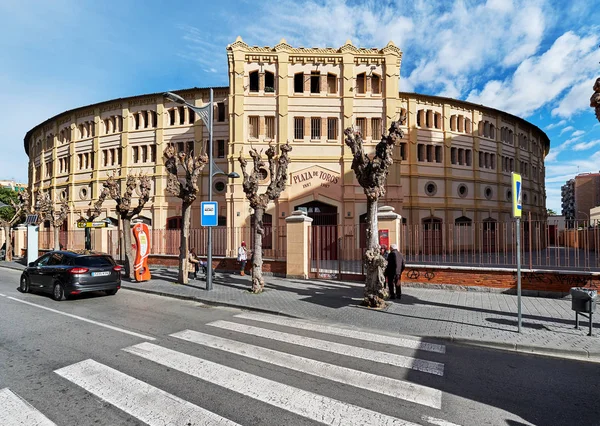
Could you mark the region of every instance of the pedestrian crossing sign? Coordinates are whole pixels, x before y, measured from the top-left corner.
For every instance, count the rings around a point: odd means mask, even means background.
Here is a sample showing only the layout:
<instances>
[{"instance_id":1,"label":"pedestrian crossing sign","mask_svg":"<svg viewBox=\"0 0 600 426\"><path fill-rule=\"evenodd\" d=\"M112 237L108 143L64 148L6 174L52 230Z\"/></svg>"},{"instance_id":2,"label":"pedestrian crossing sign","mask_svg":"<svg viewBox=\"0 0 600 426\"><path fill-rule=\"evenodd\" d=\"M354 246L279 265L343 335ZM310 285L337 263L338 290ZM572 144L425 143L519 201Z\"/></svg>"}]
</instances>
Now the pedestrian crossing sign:
<instances>
[{"instance_id":1,"label":"pedestrian crossing sign","mask_svg":"<svg viewBox=\"0 0 600 426\"><path fill-rule=\"evenodd\" d=\"M512 172L512 210L514 218L520 218L522 215L522 182L521 175L516 173Z\"/></svg>"}]
</instances>

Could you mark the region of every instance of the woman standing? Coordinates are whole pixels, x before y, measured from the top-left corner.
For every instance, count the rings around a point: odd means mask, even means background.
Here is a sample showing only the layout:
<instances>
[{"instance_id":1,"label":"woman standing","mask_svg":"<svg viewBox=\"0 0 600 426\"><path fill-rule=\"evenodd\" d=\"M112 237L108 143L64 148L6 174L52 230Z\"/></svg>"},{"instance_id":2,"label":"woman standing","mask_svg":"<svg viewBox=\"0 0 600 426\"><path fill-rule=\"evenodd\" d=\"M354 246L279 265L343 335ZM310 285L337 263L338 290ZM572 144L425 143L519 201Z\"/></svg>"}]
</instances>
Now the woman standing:
<instances>
[{"instance_id":1,"label":"woman standing","mask_svg":"<svg viewBox=\"0 0 600 426\"><path fill-rule=\"evenodd\" d=\"M241 267L240 275L244 276L245 274L245 268L247 261L247 252L246 245L245 241L242 241L241 245L238 250L238 254L237 259L239 263L240 261Z\"/></svg>"}]
</instances>

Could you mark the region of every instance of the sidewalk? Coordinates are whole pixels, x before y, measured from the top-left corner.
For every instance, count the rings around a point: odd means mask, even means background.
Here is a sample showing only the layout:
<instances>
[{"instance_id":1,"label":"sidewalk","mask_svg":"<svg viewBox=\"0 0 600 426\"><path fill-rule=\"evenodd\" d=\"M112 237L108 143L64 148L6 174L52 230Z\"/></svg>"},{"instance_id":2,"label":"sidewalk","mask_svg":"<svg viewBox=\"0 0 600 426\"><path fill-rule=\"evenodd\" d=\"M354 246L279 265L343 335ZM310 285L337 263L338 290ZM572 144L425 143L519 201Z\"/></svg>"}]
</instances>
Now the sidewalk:
<instances>
[{"instance_id":1,"label":"sidewalk","mask_svg":"<svg viewBox=\"0 0 600 426\"><path fill-rule=\"evenodd\" d=\"M194 300L211 305L228 306L301 318L315 319L350 326L393 331L401 334L441 339L463 344L477 345L523 352L600 361L600 322L595 315L594 336L588 337L587 319L580 319L580 330L574 330L574 316L570 300L529 297L522 297L522 334L517 334L517 296L488 292L457 291L409 287L403 289L402 300L391 301L386 309L378 311L361 307L363 284L357 283L323 280L307 280L266 277L265 291L259 295L250 294L250 277L216 272L213 291L205 291L205 281L200 280L184 285L175 283L177 270L161 268L152 270L153 280L141 283L122 281L122 288L172 297ZM25 268L14 262L0 262L0 267Z\"/></svg>"}]
</instances>

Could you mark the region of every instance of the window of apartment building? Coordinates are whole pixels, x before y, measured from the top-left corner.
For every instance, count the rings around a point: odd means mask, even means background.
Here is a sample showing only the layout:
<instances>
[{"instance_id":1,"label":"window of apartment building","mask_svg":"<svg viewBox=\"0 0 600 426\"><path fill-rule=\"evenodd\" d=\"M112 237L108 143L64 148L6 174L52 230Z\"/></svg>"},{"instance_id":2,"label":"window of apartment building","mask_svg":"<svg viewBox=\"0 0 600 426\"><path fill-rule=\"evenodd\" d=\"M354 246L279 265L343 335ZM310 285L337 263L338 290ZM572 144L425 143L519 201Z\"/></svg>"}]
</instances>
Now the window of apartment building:
<instances>
[{"instance_id":1,"label":"window of apartment building","mask_svg":"<svg viewBox=\"0 0 600 426\"><path fill-rule=\"evenodd\" d=\"M274 73L267 71L265 73L265 83L264 92L267 93L274 93L275 89L275 84Z\"/></svg>"},{"instance_id":2,"label":"window of apartment building","mask_svg":"<svg viewBox=\"0 0 600 426\"><path fill-rule=\"evenodd\" d=\"M144 163L148 162L148 147L145 145L141 147L141 162Z\"/></svg>"},{"instance_id":3,"label":"window of apartment building","mask_svg":"<svg viewBox=\"0 0 600 426\"><path fill-rule=\"evenodd\" d=\"M190 124L194 124L195 120L195 112L193 110L189 109L188 110L189 117L188 119L188 123Z\"/></svg>"},{"instance_id":4,"label":"window of apartment building","mask_svg":"<svg viewBox=\"0 0 600 426\"><path fill-rule=\"evenodd\" d=\"M442 163L443 151L442 146L436 146L435 149L435 162L438 163Z\"/></svg>"},{"instance_id":5,"label":"window of apartment building","mask_svg":"<svg viewBox=\"0 0 600 426\"><path fill-rule=\"evenodd\" d=\"M321 118L311 118L311 139L313 140L317 140L321 138Z\"/></svg>"},{"instance_id":6,"label":"window of apartment building","mask_svg":"<svg viewBox=\"0 0 600 426\"><path fill-rule=\"evenodd\" d=\"M155 162L156 160L156 145L152 145L150 146L149 155L150 155L149 160L151 162Z\"/></svg>"},{"instance_id":7,"label":"window of apartment building","mask_svg":"<svg viewBox=\"0 0 600 426\"><path fill-rule=\"evenodd\" d=\"M257 116L249 116L248 129L248 134L250 138L258 139L259 135L259 117Z\"/></svg>"},{"instance_id":8,"label":"window of apartment building","mask_svg":"<svg viewBox=\"0 0 600 426\"><path fill-rule=\"evenodd\" d=\"M217 103L217 121L220 122L224 122L225 120L225 104L224 102L221 102Z\"/></svg>"},{"instance_id":9,"label":"window of apartment building","mask_svg":"<svg viewBox=\"0 0 600 426\"><path fill-rule=\"evenodd\" d=\"M327 89L329 94L333 94L337 93L337 77L335 74L329 73L327 75Z\"/></svg>"},{"instance_id":10,"label":"window of apartment building","mask_svg":"<svg viewBox=\"0 0 600 426\"><path fill-rule=\"evenodd\" d=\"M225 158L225 141L223 140L217 140L217 158Z\"/></svg>"},{"instance_id":11,"label":"window of apartment building","mask_svg":"<svg viewBox=\"0 0 600 426\"><path fill-rule=\"evenodd\" d=\"M134 125L136 130L138 130L140 127L140 115L138 114L134 114Z\"/></svg>"},{"instance_id":12,"label":"window of apartment building","mask_svg":"<svg viewBox=\"0 0 600 426\"><path fill-rule=\"evenodd\" d=\"M338 119L336 118L328 118L327 121L327 139L330 140L337 140L338 126Z\"/></svg>"},{"instance_id":13,"label":"window of apartment building","mask_svg":"<svg viewBox=\"0 0 600 426\"><path fill-rule=\"evenodd\" d=\"M425 160L425 145L423 144L418 144L417 149L417 161L422 162L426 161Z\"/></svg>"},{"instance_id":14,"label":"window of apartment building","mask_svg":"<svg viewBox=\"0 0 600 426\"><path fill-rule=\"evenodd\" d=\"M320 93L320 74L317 70L317 72L312 71L314 72L311 72L310 83L310 91L312 94L316 94Z\"/></svg>"},{"instance_id":15,"label":"window of apartment building","mask_svg":"<svg viewBox=\"0 0 600 426\"><path fill-rule=\"evenodd\" d=\"M372 118L371 121L371 129L372 139L373 141L377 141L381 139L382 130L381 127L381 119L379 118Z\"/></svg>"},{"instance_id":16,"label":"window of apartment building","mask_svg":"<svg viewBox=\"0 0 600 426\"><path fill-rule=\"evenodd\" d=\"M381 92L381 79L379 75L375 74L374 73L371 77L371 90L372 94L380 94Z\"/></svg>"},{"instance_id":17,"label":"window of apartment building","mask_svg":"<svg viewBox=\"0 0 600 426\"><path fill-rule=\"evenodd\" d=\"M139 162L139 147L135 146L136 147L132 147L132 162L135 164Z\"/></svg>"},{"instance_id":18,"label":"window of apartment building","mask_svg":"<svg viewBox=\"0 0 600 426\"><path fill-rule=\"evenodd\" d=\"M294 139L299 140L305 139L304 138L304 118L302 117L295 117L294 120Z\"/></svg>"},{"instance_id":19,"label":"window of apartment building","mask_svg":"<svg viewBox=\"0 0 600 426\"><path fill-rule=\"evenodd\" d=\"M302 73L296 73L294 76L294 92L297 93L303 93L304 91L304 74Z\"/></svg>"},{"instance_id":20,"label":"window of apartment building","mask_svg":"<svg viewBox=\"0 0 600 426\"><path fill-rule=\"evenodd\" d=\"M470 149L466 149L468 150L465 150L465 160L466 166L472 166L472 152Z\"/></svg>"},{"instance_id":21,"label":"window of apartment building","mask_svg":"<svg viewBox=\"0 0 600 426\"><path fill-rule=\"evenodd\" d=\"M358 132L364 137L366 133L366 118L357 118L356 121L356 131Z\"/></svg>"},{"instance_id":22,"label":"window of apartment building","mask_svg":"<svg viewBox=\"0 0 600 426\"><path fill-rule=\"evenodd\" d=\"M254 71L249 74L249 91L252 92L258 92L259 90L259 75L258 71Z\"/></svg>"},{"instance_id":23,"label":"window of apartment building","mask_svg":"<svg viewBox=\"0 0 600 426\"><path fill-rule=\"evenodd\" d=\"M176 117L175 110L176 109L172 109L170 110L169 111L169 125L173 126L174 125L175 125L176 120L175 115Z\"/></svg>"},{"instance_id":24,"label":"window of apartment building","mask_svg":"<svg viewBox=\"0 0 600 426\"><path fill-rule=\"evenodd\" d=\"M275 117L271 116L266 116L265 119L265 138L268 139L274 139L275 137Z\"/></svg>"},{"instance_id":25,"label":"window of apartment building","mask_svg":"<svg viewBox=\"0 0 600 426\"><path fill-rule=\"evenodd\" d=\"M356 89L357 93L361 94L365 94L366 92L366 73L362 73L357 75L356 80Z\"/></svg>"}]
</instances>

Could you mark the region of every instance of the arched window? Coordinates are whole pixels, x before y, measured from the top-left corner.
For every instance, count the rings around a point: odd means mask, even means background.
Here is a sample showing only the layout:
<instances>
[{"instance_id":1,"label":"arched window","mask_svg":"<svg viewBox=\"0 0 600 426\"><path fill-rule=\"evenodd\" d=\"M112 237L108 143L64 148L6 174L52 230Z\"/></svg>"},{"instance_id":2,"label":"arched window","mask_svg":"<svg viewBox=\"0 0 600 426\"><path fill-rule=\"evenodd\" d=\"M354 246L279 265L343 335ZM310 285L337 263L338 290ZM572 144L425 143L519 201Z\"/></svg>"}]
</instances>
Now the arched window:
<instances>
[{"instance_id":1,"label":"arched window","mask_svg":"<svg viewBox=\"0 0 600 426\"><path fill-rule=\"evenodd\" d=\"M181 125L185 124L185 112L186 108L184 106L180 106L179 108L178 106L179 118L179 124Z\"/></svg>"},{"instance_id":2,"label":"arched window","mask_svg":"<svg viewBox=\"0 0 600 426\"><path fill-rule=\"evenodd\" d=\"M294 76L294 92L297 93L303 93L304 91L304 74L302 73L296 73Z\"/></svg>"},{"instance_id":3,"label":"arched window","mask_svg":"<svg viewBox=\"0 0 600 426\"><path fill-rule=\"evenodd\" d=\"M450 118L450 130L452 131L456 131L457 129L457 117L456 115L452 115Z\"/></svg>"},{"instance_id":4,"label":"arched window","mask_svg":"<svg viewBox=\"0 0 600 426\"><path fill-rule=\"evenodd\" d=\"M458 217L460 218L455 219L455 225L458 226L471 226L472 224L472 219L469 218L465 216Z\"/></svg>"},{"instance_id":5,"label":"arched window","mask_svg":"<svg viewBox=\"0 0 600 426\"><path fill-rule=\"evenodd\" d=\"M465 118L465 130L464 128L465 133L466 133L470 134L472 130L471 124L471 120L467 118Z\"/></svg>"},{"instance_id":6,"label":"arched window","mask_svg":"<svg viewBox=\"0 0 600 426\"><path fill-rule=\"evenodd\" d=\"M275 91L275 84L274 73L267 71L265 73L265 85L264 92L267 93L274 93Z\"/></svg>"},{"instance_id":7,"label":"arched window","mask_svg":"<svg viewBox=\"0 0 600 426\"><path fill-rule=\"evenodd\" d=\"M168 218L167 219L166 229L181 229L182 225L182 217L180 216L176 216Z\"/></svg>"},{"instance_id":8,"label":"arched window","mask_svg":"<svg viewBox=\"0 0 600 426\"><path fill-rule=\"evenodd\" d=\"M168 111L169 115L169 125L173 126L174 124L175 126L176 120L175 113L175 109L171 109Z\"/></svg>"},{"instance_id":9,"label":"arched window","mask_svg":"<svg viewBox=\"0 0 600 426\"><path fill-rule=\"evenodd\" d=\"M376 74L372 74L371 79L371 93L374 94L380 94L381 92L381 78L380 76Z\"/></svg>"},{"instance_id":10,"label":"arched window","mask_svg":"<svg viewBox=\"0 0 600 426\"><path fill-rule=\"evenodd\" d=\"M254 71L249 73L249 91L252 92L258 92L259 90L259 75L258 71Z\"/></svg>"},{"instance_id":11,"label":"arched window","mask_svg":"<svg viewBox=\"0 0 600 426\"><path fill-rule=\"evenodd\" d=\"M140 117L138 113L136 113L133 115L134 121L134 126L136 130L140 128Z\"/></svg>"},{"instance_id":12,"label":"arched window","mask_svg":"<svg viewBox=\"0 0 600 426\"><path fill-rule=\"evenodd\" d=\"M329 73L327 75L327 89L329 94L333 94L337 93L337 77L335 74Z\"/></svg>"},{"instance_id":13,"label":"arched window","mask_svg":"<svg viewBox=\"0 0 600 426\"><path fill-rule=\"evenodd\" d=\"M495 139L495 127L492 123L490 126L490 137L491 139Z\"/></svg>"},{"instance_id":14,"label":"arched window","mask_svg":"<svg viewBox=\"0 0 600 426\"><path fill-rule=\"evenodd\" d=\"M361 73L356 76L356 89L357 93L361 94L365 94L366 92L366 73Z\"/></svg>"}]
</instances>

